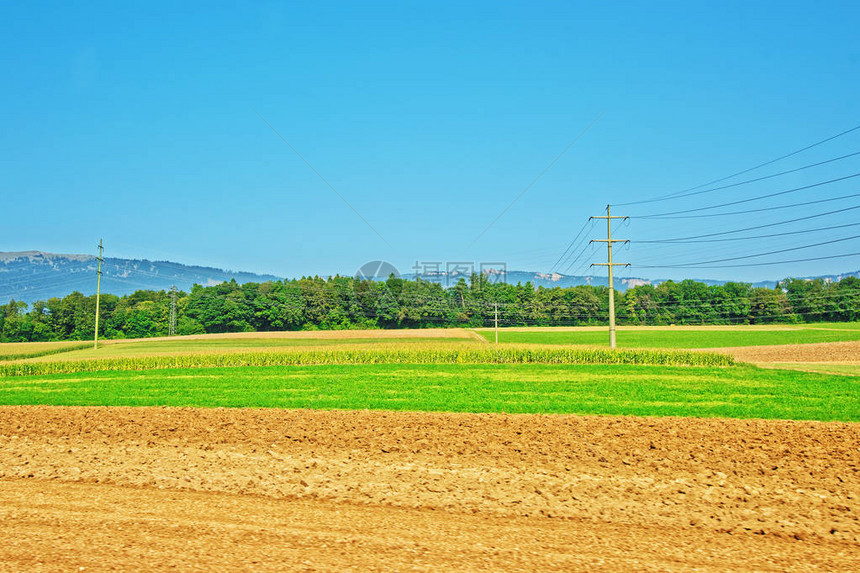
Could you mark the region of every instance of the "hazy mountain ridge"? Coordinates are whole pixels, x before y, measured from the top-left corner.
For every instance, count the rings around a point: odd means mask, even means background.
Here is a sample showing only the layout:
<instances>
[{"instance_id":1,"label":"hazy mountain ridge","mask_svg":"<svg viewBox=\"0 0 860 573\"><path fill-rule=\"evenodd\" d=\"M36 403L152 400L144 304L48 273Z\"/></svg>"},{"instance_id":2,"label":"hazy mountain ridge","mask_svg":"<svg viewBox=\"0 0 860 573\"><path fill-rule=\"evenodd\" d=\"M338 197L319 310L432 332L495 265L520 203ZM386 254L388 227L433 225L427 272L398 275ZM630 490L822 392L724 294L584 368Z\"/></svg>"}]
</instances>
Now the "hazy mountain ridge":
<instances>
[{"instance_id":1,"label":"hazy mountain ridge","mask_svg":"<svg viewBox=\"0 0 860 573\"><path fill-rule=\"evenodd\" d=\"M0 252L0 305L13 299L30 303L54 297L62 297L74 291L88 295L96 293L97 259L93 255L59 254L36 251L18 252ZM242 272L170 262L105 257L100 291L123 296L142 289L157 290L168 289L174 284L181 290L189 291L193 284L210 285L233 279L240 283L273 281L282 278L273 275ZM505 281L513 284L529 282L533 285L547 288L585 285L607 286L607 276L591 275L580 276L524 271L507 271ZM615 289L622 291L643 284L659 284L666 280L624 276L615 278ZM461 278L469 279L464 275L448 276L441 274L433 278L444 286L453 286ZM801 278L819 278L836 281L848 276L860 277L860 270L843 274ZM778 280L753 283L756 287L774 288ZM704 279L692 279L709 285L722 284L728 281ZM414 279L416 274L403 274L405 279ZM491 280L498 280L498 275L491 275Z\"/></svg>"},{"instance_id":2,"label":"hazy mountain ridge","mask_svg":"<svg viewBox=\"0 0 860 573\"><path fill-rule=\"evenodd\" d=\"M75 290L88 295L95 294L98 262L95 256L58 254L36 251L0 252L0 303L13 299L27 302L65 296ZM181 290L187 291L195 284L210 285L233 279L240 283L279 280L276 276L232 271L209 267L187 265L166 261L155 261L104 257L102 268L101 292L119 295L128 294L141 289L163 290L175 285Z\"/></svg>"},{"instance_id":3,"label":"hazy mountain ridge","mask_svg":"<svg viewBox=\"0 0 860 573\"><path fill-rule=\"evenodd\" d=\"M546 273L526 271L507 271L505 282L513 284L524 284L528 282L535 286L541 286L547 288L559 287L564 288L583 285L600 286L608 286L608 277L604 275L565 275L557 273ZM615 276L615 287L616 291L625 291L636 286L646 284L657 285L669 279L648 279L639 277L623 276ZM453 286L461 278L468 280L468 277L456 275L448 276L442 273L437 277L433 277L444 286ZM777 280L752 283L756 287L762 287L773 288L778 282ZM692 279L698 282L713 285L723 284L730 281L725 281L706 279ZM407 279L413 279L419 276L425 280L429 280L427 276L409 273L402 276ZM498 279L493 275L489 275L491 282Z\"/></svg>"}]
</instances>

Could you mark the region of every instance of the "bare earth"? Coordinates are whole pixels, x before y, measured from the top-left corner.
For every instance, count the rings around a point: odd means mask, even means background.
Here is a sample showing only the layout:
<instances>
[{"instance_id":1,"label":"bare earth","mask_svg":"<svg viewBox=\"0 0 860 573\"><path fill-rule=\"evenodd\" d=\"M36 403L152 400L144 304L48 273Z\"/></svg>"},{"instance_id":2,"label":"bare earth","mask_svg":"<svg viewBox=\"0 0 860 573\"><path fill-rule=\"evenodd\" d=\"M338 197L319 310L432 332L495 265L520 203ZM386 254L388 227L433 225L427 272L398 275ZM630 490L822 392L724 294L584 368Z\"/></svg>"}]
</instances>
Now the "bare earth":
<instances>
[{"instance_id":1,"label":"bare earth","mask_svg":"<svg viewBox=\"0 0 860 573\"><path fill-rule=\"evenodd\" d=\"M860 341L844 341L840 342L799 344L706 349L710 351L732 355L739 361L761 364L786 363L799 363L803 362L812 363L860 364Z\"/></svg>"},{"instance_id":2,"label":"bare earth","mask_svg":"<svg viewBox=\"0 0 860 573\"><path fill-rule=\"evenodd\" d=\"M198 569L311 570L704 570L860 570L860 424L770 421L270 410L1 407L0 412L0 560L0 568L10 570Z\"/></svg>"}]
</instances>

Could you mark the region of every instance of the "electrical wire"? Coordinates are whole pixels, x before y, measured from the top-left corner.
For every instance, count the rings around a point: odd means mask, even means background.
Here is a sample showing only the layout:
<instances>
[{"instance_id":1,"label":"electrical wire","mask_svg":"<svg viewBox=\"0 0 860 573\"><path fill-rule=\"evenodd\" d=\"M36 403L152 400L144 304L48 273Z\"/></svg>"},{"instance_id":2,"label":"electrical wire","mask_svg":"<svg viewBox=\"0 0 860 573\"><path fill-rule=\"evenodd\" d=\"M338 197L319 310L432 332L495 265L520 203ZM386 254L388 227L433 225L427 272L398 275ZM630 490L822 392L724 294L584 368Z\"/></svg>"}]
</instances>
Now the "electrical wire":
<instances>
[{"instance_id":1,"label":"electrical wire","mask_svg":"<svg viewBox=\"0 0 860 573\"><path fill-rule=\"evenodd\" d=\"M804 230L770 234L718 239L691 240L687 241L679 240L653 240L631 241L637 244L678 244L699 243L722 242L744 240L767 238L774 237L802 234L849 227L860 225L860 222L845 224Z\"/></svg>"},{"instance_id":2,"label":"electrical wire","mask_svg":"<svg viewBox=\"0 0 860 573\"><path fill-rule=\"evenodd\" d=\"M762 212L768 212L777 210L793 208L842 200L860 197L860 193L817 200L790 204L773 206L755 209L699 215L674 216L660 217L654 217L657 219L681 219L700 218L750 214Z\"/></svg>"},{"instance_id":3,"label":"electrical wire","mask_svg":"<svg viewBox=\"0 0 860 573\"><path fill-rule=\"evenodd\" d=\"M841 209L778 222L761 225L757 225L729 231L718 232L684 237L680 239L670 239L666 241L677 242L675 241L727 235L741 232L766 228L788 224L841 213L853 210L860 209L860 205Z\"/></svg>"},{"instance_id":4,"label":"electrical wire","mask_svg":"<svg viewBox=\"0 0 860 573\"><path fill-rule=\"evenodd\" d=\"M729 265L704 266L700 264L692 265L636 265L637 268L735 268L759 266L767 266L781 264L827 260L842 258L846 258L860 255L860 252L854 252L837 255L799 259L780 261L751 263L747 264Z\"/></svg>"},{"instance_id":5,"label":"electrical wire","mask_svg":"<svg viewBox=\"0 0 860 573\"><path fill-rule=\"evenodd\" d=\"M744 185L774 178L784 175L799 172L808 169L831 163L860 155L860 151L812 164L807 165L797 168L769 175L722 186L688 193L677 195L672 198L679 199L732 188Z\"/></svg>"},{"instance_id":6,"label":"electrical wire","mask_svg":"<svg viewBox=\"0 0 860 573\"><path fill-rule=\"evenodd\" d=\"M656 202L676 198L680 195L711 185L725 181L775 163L801 153L808 150L824 144L855 131L860 130L860 125L856 126L832 136L797 150L747 169L692 187L671 194L643 200L615 204L612 206L621 206Z\"/></svg>"},{"instance_id":7,"label":"electrical wire","mask_svg":"<svg viewBox=\"0 0 860 573\"><path fill-rule=\"evenodd\" d=\"M585 230L589 223L593 223L593 220L590 219L585 222L580 230L556 262L551 268L550 273L555 269L577 242L578 240Z\"/></svg>"},{"instance_id":8,"label":"electrical wire","mask_svg":"<svg viewBox=\"0 0 860 573\"><path fill-rule=\"evenodd\" d=\"M851 175L813 184L754 197L715 205L684 210L653 214L636 216L631 218L642 219L669 218L669 216L695 212L735 205L792 193L799 191L818 187L858 177L860 177L860 173L856 173ZM740 212L706 215L703 216L717 216L727 214L735 214L755 211L744 211Z\"/></svg>"}]
</instances>

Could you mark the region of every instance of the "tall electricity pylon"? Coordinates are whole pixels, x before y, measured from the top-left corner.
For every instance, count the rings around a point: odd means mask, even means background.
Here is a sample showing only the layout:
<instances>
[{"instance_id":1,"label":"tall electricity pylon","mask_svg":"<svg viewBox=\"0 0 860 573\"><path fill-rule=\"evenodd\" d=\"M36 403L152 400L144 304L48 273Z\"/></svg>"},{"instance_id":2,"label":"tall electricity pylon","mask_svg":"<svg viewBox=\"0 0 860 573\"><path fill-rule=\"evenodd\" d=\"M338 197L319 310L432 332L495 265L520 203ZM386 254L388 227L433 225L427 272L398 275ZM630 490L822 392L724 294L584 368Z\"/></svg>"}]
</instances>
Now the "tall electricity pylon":
<instances>
[{"instance_id":1,"label":"tall electricity pylon","mask_svg":"<svg viewBox=\"0 0 860 573\"><path fill-rule=\"evenodd\" d=\"M613 263L612 250L613 243L626 243L630 240L622 239L612 239L612 229L611 224L613 219L627 219L630 217L622 216L611 216L610 211L610 205L606 205L606 216L594 216L589 219L607 219L607 239L595 239L590 242L606 242L608 249L608 259L607 263L593 263L592 266L608 266L609 298L609 332L610 348L616 348L615 307L613 269L616 266L629 266L629 263Z\"/></svg>"}]
</instances>

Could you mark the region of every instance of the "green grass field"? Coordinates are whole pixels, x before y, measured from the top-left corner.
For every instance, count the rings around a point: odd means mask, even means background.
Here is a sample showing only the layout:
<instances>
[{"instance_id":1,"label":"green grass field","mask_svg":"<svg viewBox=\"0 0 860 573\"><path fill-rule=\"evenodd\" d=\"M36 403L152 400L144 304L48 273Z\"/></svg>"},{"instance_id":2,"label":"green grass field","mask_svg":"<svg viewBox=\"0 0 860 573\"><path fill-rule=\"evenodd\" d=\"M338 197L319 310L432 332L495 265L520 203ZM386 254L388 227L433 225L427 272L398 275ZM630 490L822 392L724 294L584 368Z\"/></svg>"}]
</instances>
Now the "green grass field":
<instances>
[{"instance_id":1,"label":"green grass field","mask_svg":"<svg viewBox=\"0 0 860 573\"><path fill-rule=\"evenodd\" d=\"M795 419L860 421L860 378L766 369L744 366L721 368L614 365L559 365L519 364L501 365L375 364L154 370L138 372L107 372L0 378L0 404L246 407L532 413L557 413Z\"/></svg>"},{"instance_id":2,"label":"green grass field","mask_svg":"<svg viewBox=\"0 0 860 573\"><path fill-rule=\"evenodd\" d=\"M787 362L783 363L774 363L773 368L788 369L803 371L854 376L860 377L860 364L839 364L817 363L796 363Z\"/></svg>"},{"instance_id":3,"label":"green grass field","mask_svg":"<svg viewBox=\"0 0 860 573\"><path fill-rule=\"evenodd\" d=\"M802 325L803 328L812 329L825 329L848 330L860 330L860 322L846 322L844 323L810 323Z\"/></svg>"},{"instance_id":4,"label":"green grass field","mask_svg":"<svg viewBox=\"0 0 860 573\"><path fill-rule=\"evenodd\" d=\"M354 333L355 338L338 338L325 335L309 338L221 337L115 342L94 351L87 343L0 344L0 404L93 405L350 409L723 417L860 421L860 370L852 364L791 364L799 370L768 369L739 364L724 356L672 349L860 340L860 327L823 324L784 328L640 329L618 331L619 350L570 346L605 344L606 331L591 329L502 330L500 347L472 338L427 338L401 332L395 337ZM480 334L489 340L494 333L486 330Z\"/></svg>"},{"instance_id":5,"label":"green grass field","mask_svg":"<svg viewBox=\"0 0 860 573\"><path fill-rule=\"evenodd\" d=\"M722 348L726 347L795 344L860 340L860 328L847 328L842 330L817 328L746 329L742 327L727 330L709 329L698 330L688 329L673 329L668 327L664 330L617 330L617 346L621 348ZM556 331L538 330L523 331L500 329L499 334L499 343L528 344L586 345L608 346L608 333L604 330L560 330ZM494 332L490 330L479 330L480 334L489 341L494 341Z\"/></svg>"}]
</instances>

